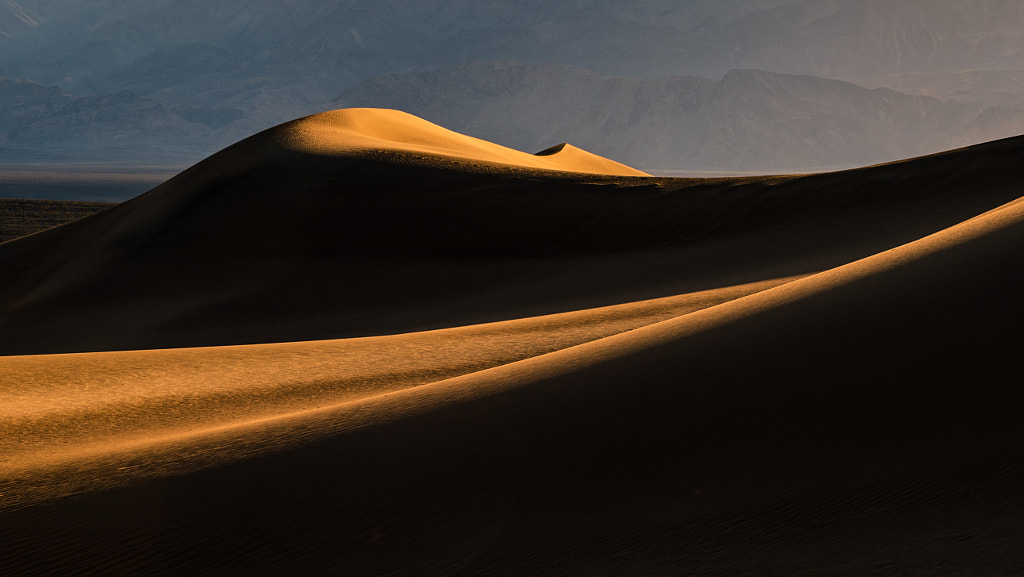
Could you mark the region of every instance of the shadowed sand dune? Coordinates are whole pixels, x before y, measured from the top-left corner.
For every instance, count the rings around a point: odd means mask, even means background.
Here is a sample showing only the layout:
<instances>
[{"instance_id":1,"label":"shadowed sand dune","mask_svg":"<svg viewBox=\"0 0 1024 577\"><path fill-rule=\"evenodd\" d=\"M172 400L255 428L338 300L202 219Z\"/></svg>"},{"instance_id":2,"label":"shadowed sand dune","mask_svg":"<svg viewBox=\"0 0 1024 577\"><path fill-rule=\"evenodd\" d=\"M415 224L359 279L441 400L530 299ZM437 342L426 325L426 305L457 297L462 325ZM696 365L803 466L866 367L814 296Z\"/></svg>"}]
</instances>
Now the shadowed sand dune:
<instances>
[{"instance_id":1,"label":"shadowed sand dune","mask_svg":"<svg viewBox=\"0 0 1024 577\"><path fill-rule=\"evenodd\" d=\"M894 164L825 175L702 181L571 173L521 163L393 112L334 112L284 125L229 148L138 199L68 225L0 246L3 301L0 406L0 572L4 573L618 575L1020 574L1019 536L1024 530L1024 428L1018 394L1024 209L1016 177L1024 140L1012 139ZM172 346L193 348L67 353Z\"/></svg>"},{"instance_id":2,"label":"shadowed sand dune","mask_svg":"<svg viewBox=\"0 0 1024 577\"><path fill-rule=\"evenodd\" d=\"M3 245L0 257L0 354L20 354L222 345L394 334L591 308L820 271L908 242L1014 199L1019 143L1013 139L958 152L956 163L939 156L859 171L814 176L708 180L670 179L552 171L508 163L525 155L456 135L400 113L366 110L323 114L282 125L226 149L144 195L88 219ZM413 140L404 150L395 142L403 135ZM475 158L450 156L461 150Z\"/></svg>"}]
</instances>

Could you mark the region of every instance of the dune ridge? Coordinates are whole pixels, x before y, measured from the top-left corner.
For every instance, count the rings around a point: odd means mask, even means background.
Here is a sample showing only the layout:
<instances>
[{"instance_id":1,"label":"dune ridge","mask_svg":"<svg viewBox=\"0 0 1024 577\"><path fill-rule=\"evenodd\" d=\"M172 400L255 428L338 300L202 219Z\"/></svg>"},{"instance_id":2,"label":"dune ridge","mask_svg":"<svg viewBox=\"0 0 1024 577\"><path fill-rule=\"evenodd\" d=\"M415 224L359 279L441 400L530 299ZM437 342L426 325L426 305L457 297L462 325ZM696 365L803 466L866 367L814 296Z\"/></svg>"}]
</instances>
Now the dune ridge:
<instances>
[{"instance_id":1,"label":"dune ridge","mask_svg":"<svg viewBox=\"0 0 1024 577\"><path fill-rule=\"evenodd\" d=\"M370 153L335 143L353 154L296 150L280 141L291 129L285 124L228 148L144 195L84 220L5 244L0 263L0 355L208 346L325 339L412 332L611 305L829 269L940 230L1018 197L1010 184L1022 140L1010 139L940 155L854 171L822 175L728 179L682 179L616 176L518 168L508 165L400 151Z\"/></svg>"},{"instance_id":2,"label":"dune ridge","mask_svg":"<svg viewBox=\"0 0 1024 577\"><path fill-rule=\"evenodd\" d=\"M0 246L0 508L0 573L525 575L578 574L862 575L867 574L1017 574L1024 570L1015 536L1024 531L1024 427L1016 382L1021 301L1024 206L1017 183L1024 138L1009 139L923 158L831 174L759 178L692 180L572 172L501 161L505 153L390 112L358 111L301 119L230 147L138 199L84 219ZM573 149L557 145L537 158L572 159Z\"/></svg>"},{"instance_id":3,"label":"dune ridge","mask_svg":"<svg viewBox=\"0 0 1024 577\"><path fill-rule=\"evenodd\" d=\"M1024 202L1017 201L915 242L835 269L793 281L727 302L630 331L561 350L424 386L341 405L325 407L279 417L276 422L258 422L243 437L234 437L234 442L247 441L244 452L235 447L234 452L247 455L261 469L282 467L281 458L295 468L295 461L287 451L278 457L264 444L271 439L282 439L286 443L327 443L331 446L347 446L346 453L353 449L345 440L351 435L363 451L377 451L390 444L388 431L413 418L426 419L427 429L417 425L417 430L429 438L415 444L435 442L439 434L449 442L456 441L462 429L436 428L436 419L465 419L471 414L475 423L485 417L475 413L494 416L496 401L501 411L508 411L510 406L536 413L537 394L546 397L560 390L580 406L603 411L614 410L614 405L608 405L608 392L625 393L634 385L613 377L629 367L645 366L637 357L661 359L659 363L700 342L702 336L729 326L749 326L770 311L795 307L817 314L813 301L817 297L844 291L875 297L860 284L871 278L888 292L898 294L915 293L921 285L920 273L911 274L909 284L892 275L905 275L904 271L924 266L926 277L950 277L948 264L957 264L965 258L975 261L977 270L985 271L1005 264L1008 255L999 249L1006 243L996 237L1010 233L1016 240L1024 230ZM930 475L948 455L933 456L897 467L911 473L918 470ZM525 435L532 447L540 449L552 441L542 432L527 432L536 424L522 423L515 435ZM202 444L190 445L193 440L185 439L185 445L172 445L171 455L200 455L197 461L201 468L205 456ZM212 474L216 486L221 486L218 477L229 483L224 488L234 487L232 468L215 468L203 477L209 482ZM649 383L641 387L646 393L672 400L673 407L679 402L675 392ZM150 457L141 458L136 454L122 461L106 464L124 467L147 467ZM551 563L556 558L544 556L540 559L520 558L514 555L520 568L538 568L536 562ZM595 383L588 375L610 371L614 375L601 380L600 389L583 392ZM310 472L324 469L319 456L310 461L299 461ZM607 427L607 423L574 420L589 423L585 428L589 435L596 434L596 427ZM436 569L435 561L427 557L414 571ZM204 439L214 445L233 440L230 434ZM449 450L460 456L467 439L463 438ZM470 512L470 518L486 524L490 516ZM174 536L190 544L199 538L186 533ZM850 482L831 480L834 490L842 490ZM713 342L695 347L700 351L714 350L717 344ZM510 449L499 444L490 448L499 455ZM404 497L400 500L407 505L421 497L417 492L414 497ZM507 549L491 542L492 555ZM647 375L656 382L663 379L666 372ZM388 517L387 524L402 524L401 517ZM457 566L469 573L478 565L470 564ZM962 309L963 301L946 302L957 310ZM560 442L541 451L559 451ZM268 451L263 459L248 451L261 451ZM336 562L353 563L351 558L339 557ZM73 559L83 553L71 551L66 553ZM359 558L359 554L348 548L347 555ZM844 389L842 395L857 394L854 390ZM297 478L303 476L298 470L290 469ZM171 470L180 475L185 472L172 466ZM1000 306L1007 301L999 299L993 304ZM249 551L255 558L266 556ZM277 563L281 560L269 557L270 562ZM577 459L570 459L570 463L580 464ZM568 551L562 550L559 557L564 557ZM899 444L907 440L891 439ZM694 359L696 352L685 356ZM134 561L146 564L145 558ZM961 448L952 452L960 456ZM505 483L522 483L514 479ZM993 399L981 406L988 407ZM334 530L347 532L344 527ZM999 425L995 432L1003 432ZM507 426L507 419L500 419Z\"/></svg>"},{"instance_id":4,"label":"dune ridge","mask_svg":"<svg viewBox=\"0 0 1024 577\"><path fill-rule=\"evenodd\" d=\"M397 151L404 153L421 153L526 168L621 176L651 176L646 173L566 144L532 155L451 131L410 114L394 110L359 108L330 111L295 120L278 128L279 133L276 137L292 149L320 154L350 154L354 152Z\"/></svg>"},{"instance_id":5,"label":"dune ridge","mask_svg":"<svg viewBox=\"0 0 1024 577\"><path fill-rule=\"evenodd\" d=\"M55 499L60 493L22 495L11 485L32 486L55 469L134 447L144 451L147 445L234 427L251 429L253 422L397 391L524 359L685 314L793 280L785 278L653 300L545 316L419 333L327 341L203 348L0 357L0 371L7 375L0 396L0 423L9 433L0 442L0 490L5 497L0 509L25 506L30 498ZM228 446L220 459L230 459L232 448ZM185 453L203 453L193 446ZM96 475L87 481L102 482Z\"/></svg>"},{"instance_id":6,"label":"dune ridge","mask_svg":"<svg viewBox=\"0 0 1024 577\"><path fill-rule=\"evenodd\" d=\"M5 508L62 497L62 492L18 496L13 486L37 484L39 477L77 462L101 459L108 469L122 462L138 462L139 454L172 442L172 455L199 454L204 457L152 468L149 474L187 471L191 465L203 467L260 452L254 445L281 449L274 441L220 436L225 429L246 431L278 421L305 432L278 436L306 441L338 431L334 425L317 434L324 412L337 416L366 399L384 415L395 412L389 403L402 403L398 413L425 410L438 402L402 401L392 393L431 384L448 388L466 385L470 392L442 393L441 404L494 393L493 386L514 387L690 336L902 266L1024 221L1024 200L1017 200L917 241L821 273L611 307L416 334L312 343L288 343L190 350L0 357L0 365L10 376L0 423L23 434L3 439L7 476ZM77 380L78 399L68 398L68 375ZM224 405L208 407L188 402L205 396ZM216 443L224 456L215 457L202 447ZM200 393L192 379L201 376L209 392ZM185 422L166 415L168 411L189 413ZM130 387L140 398L118 400ZM256 356L262 360L248 372L244 366ZM244 443L250 448L241 452L230 443ZM140 374L125 375L126 364ZM95 429L105 427L113 431L104 436ZM241 397L226 403L222 400L234 394ZM133 419L110 416L127 412Z\"/></svg>"}]
</instances>

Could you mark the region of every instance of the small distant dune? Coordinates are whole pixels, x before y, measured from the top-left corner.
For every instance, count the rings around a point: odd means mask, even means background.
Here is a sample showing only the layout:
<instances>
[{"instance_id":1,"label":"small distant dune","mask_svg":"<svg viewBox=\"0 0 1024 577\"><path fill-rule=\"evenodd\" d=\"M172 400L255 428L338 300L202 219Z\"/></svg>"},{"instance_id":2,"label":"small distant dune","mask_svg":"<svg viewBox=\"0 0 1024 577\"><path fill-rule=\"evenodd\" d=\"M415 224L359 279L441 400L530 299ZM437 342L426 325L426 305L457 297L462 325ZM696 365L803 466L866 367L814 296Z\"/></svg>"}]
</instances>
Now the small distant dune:
<instances>
[{"instance_id":1,"label":"small distant dune","mask_svg":"<svg viewBox=\"0 0 1024 577\"><path fill-rule=\"evenodd\" d=\"M361 109L330 112L286 123L227 148L132 201L0 246L0 574L96 574L693 575L1022 574L1018 535L1024 533L1024 418L1019 400L1019 324L1024 315L1024 202L1018 184L1024 137L844 172L733 178L657 178L564 144L531 155L463 136L397 111Z\"/></svg>"}]
</instances>

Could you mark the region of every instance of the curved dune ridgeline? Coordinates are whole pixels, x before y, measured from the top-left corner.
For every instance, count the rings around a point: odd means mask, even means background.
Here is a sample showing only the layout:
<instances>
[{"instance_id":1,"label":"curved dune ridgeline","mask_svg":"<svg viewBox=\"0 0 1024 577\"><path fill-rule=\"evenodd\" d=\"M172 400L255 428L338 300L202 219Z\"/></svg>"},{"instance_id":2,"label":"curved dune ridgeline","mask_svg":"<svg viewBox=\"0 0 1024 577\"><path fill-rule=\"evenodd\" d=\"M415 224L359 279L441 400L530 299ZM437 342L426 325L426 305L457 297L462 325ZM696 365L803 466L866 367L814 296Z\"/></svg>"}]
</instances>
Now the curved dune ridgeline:
<instances>
[{"instance_id":1,"label":"curved dune ridgeline","mask_svg":"<svg viewBox=\"0 0 1024 577\"><path fill-rule=\"evenodd\" d=\"M1024 208L1017 177L1024 139L1011 139L892 164L822 175L708 180L653 178L565 145L530 156L450 132L394 111L335 111L285 124L228 148L145 195L107 211L0 246L0 545L0 573L532 575L712 575L1016 574L1024 571L1017 537L1024 529L1024 423L1018 398Z\"/></svg>"},{"instance_id":2,"label":"curved dune ridgeline","mask_svg":"<svg viewBox=\"0 0 1024 577\"><path fill-rule=\"evenodd\" d=\"M469 160L514 167L619 176L651 176L643 172L579 149L565 143L533 155L453 132L406 113L393 110L365 109L347 109L327 112L303 118L283 125L274 130L273 137L283 148L322 155L351 154L355 151L394 151L410 155L423 154L446 157L459 161Z\"/></svg>"},{"instance_id":3,"label":"curved dune ridgeline","mask_svg":"<svg viewBox=\"0 0 1024 577\"><path fill-rule=\"evenodd\" d=\"M93 217L4 245L0 260L0 354L26 354L243 344L405 333L618 304L820 271L908 242L1016 198L1017 139L957 151L955 163L943 155L864 170L812 176L706 180L655 178L547 170L511 162L534 157L552 163L572 149L536 157L455 134L398 112L361 110L327 113L278 126L216 154L146 194Z\"/></svg>"},{"instance_id":4,"label":"curved dune ridgeline","mask_svg":"<svg viewBox=\"0 0 1024 577\"><path fill-rule=\"evenodd\" d=\"M84 476L91 463L104 462L140 451L155 460L149 452L185 437L203 446L210 437L223 446L222 433L235 429L251 435L252 425L302 412L352 402L506 364L644 326L777 286L792 279L775 280L588 310L419 333L337 340L222 347L0 357L0 369L6 375L5 390L0 391L3 422L9 432L0 444L6 477L18 479L4 491L7 506L16 506L115 481L121 469L108 467ZM181 454L167 456L172 467L191 467L210 460L234 460L236 446L230 445L180 462ZM59 468L80 469L69 485L50 486L42 480ZM282 442L261 438L261 444Z\"/></svg>"}]
</instances>

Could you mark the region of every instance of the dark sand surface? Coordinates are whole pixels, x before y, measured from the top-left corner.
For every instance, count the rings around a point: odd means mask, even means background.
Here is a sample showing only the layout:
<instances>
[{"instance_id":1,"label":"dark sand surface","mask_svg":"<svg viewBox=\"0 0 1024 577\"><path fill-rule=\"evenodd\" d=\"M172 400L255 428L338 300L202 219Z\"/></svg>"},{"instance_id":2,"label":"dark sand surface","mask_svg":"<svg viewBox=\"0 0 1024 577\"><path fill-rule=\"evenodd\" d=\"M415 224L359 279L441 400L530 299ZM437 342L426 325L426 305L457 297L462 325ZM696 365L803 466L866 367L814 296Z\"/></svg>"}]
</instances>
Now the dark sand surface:
<instances>
[{"instance_id":1,"label":"dark sand surface","mask_svg":"<svg viewBox=\"0 0 1024 577\"><path fill-rule=\"evenodd\" d=\"M1024 422L1018 393L1024 210L1017 178L1024 139L1010 139L900 163L821 175L713 180L672 179L559 172L470 155L464 141L442 152L421 150L436 133L414 124L389 148L325 136L316 147L289 145L287 124L228 149L136 200L92 217L0 246L0 379L0 425L0 573L475 575L1008 575L1024 574L1019 538L1024 532Z\"/></svg>"},{"instance_id":2,"label":"dark sand surface","mask_svg":"<svg viewBox=\"0 0 1024 577\"><path fill-rule=\"evenodd\" d=\"M0 243L11 240L76 220L112 207L114 203L78 201L44 200L12 198L0 198Z\"/></svg>"}]
</instances>

